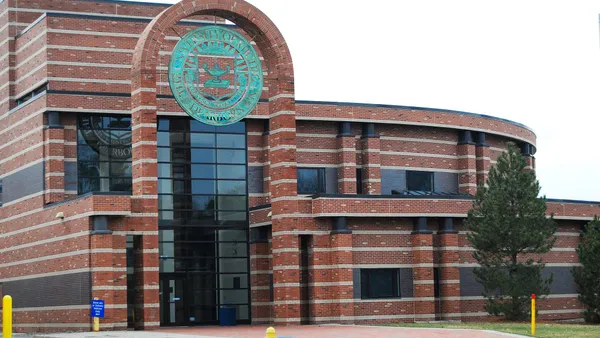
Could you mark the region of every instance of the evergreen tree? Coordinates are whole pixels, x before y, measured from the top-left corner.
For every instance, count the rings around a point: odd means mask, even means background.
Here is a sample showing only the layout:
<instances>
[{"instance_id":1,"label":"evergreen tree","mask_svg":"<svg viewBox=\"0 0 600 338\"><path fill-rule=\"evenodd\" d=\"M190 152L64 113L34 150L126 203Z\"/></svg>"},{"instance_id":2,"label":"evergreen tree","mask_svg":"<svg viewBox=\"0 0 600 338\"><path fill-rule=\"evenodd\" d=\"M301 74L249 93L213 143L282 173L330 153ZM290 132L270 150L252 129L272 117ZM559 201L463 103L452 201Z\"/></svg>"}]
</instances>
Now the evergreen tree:
<instances>
[{"instance_id":1,"label":"evergreen tree","mask_svg":"<svg viewBox=\"0 0 600 338\"><path fill-rule=\"evenodd\" d=\"M593 221L587 224L585 230L581 243L578 245L577 252L581 266L573 268L573 273L580 301L587 306L584 316L586 321L592 323L600 323L600 229L600 219L596 216Z\"/></svg>"},{"instance_id":2,"label":"evergreen tree","mask_svg":"<svg viewBox=\"0 0 600 338\"><path fill-rule=\"evenodd\" d=\"M508 143L508 150L499 157L496 166L491 168L486 186L479 186L473 205L473 209L469 211L467 225L470 231L468 238L475 250L473 256L481 266L474 269L476 280L484 286L483 296L487 298L486 311L497 316L503 315L508 320L524 320L529 312L529 301L532 293L542 296L549 294L552 275L547 278L542 277L544 265L541 259L535 260L531 254L545 254L553 247L556 227L552 217L546 217L546 197L539 198L540 187L533 171L526 169L526 160L514 143Z\"/></svg>"}]
</instances>

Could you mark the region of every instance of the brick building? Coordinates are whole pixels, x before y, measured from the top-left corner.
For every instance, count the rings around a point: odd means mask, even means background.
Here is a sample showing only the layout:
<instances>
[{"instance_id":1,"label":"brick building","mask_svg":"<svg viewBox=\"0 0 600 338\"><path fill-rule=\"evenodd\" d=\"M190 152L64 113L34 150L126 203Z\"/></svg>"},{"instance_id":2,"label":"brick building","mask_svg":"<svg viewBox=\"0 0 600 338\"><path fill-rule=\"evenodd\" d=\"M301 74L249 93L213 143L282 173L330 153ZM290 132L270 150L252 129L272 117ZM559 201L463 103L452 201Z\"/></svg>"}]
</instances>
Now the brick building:
<instances>
[{"instance_id":1,"label":"brick building","mask_svg":"<svg viewBox=\"0 0 600 338\"><path fill-rule=\"evenodd\" d=\"M175 6L102 0L0 0L0 197L0 291L13 296L15 328L20 331L90 330L90 299L99 298L107 303L102 329L148 329L170 325L216 324L221 306L235 306L239 323L362 323L486 319L480 287L471 273L475 265L463 224L474 193L509 140L518 143L534 169L535 135L527 126L494 117L441 109L294 100L293 64L284 38L265 14L241 0L185 0ZM173 98L166 75L170 54L180 37L198 27L217 24L236 28L252 40L263 61L265 87L257 108L244 121L225 127L212 127L189 118ZM542 319L581 318L583 306L577 301L570 270L578 262L575 250L583 224L600 212L599 202L549 200L549 207L559 226L555 248L544 257L555 277L551 296L539 301Z\"/></svg>"}]
</instances>

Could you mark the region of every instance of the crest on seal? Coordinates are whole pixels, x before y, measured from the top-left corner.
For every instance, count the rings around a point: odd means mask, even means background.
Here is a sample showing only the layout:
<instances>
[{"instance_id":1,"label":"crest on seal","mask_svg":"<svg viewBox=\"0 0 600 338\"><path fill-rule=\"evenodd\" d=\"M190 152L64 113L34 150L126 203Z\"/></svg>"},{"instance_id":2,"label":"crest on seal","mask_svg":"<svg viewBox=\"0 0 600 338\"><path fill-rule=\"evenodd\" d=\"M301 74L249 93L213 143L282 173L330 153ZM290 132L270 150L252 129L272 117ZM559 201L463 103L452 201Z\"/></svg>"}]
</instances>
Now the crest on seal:
<instances>
[{"instance_id":1,"label":"crest on seal","mask_svg":"<svg viewBox=\"0 0 600 338\"><path fill-rule=\"evenodd\" d=\"M169 83L175 99L185 112L196 120L207 124L219 126L232 124L239 121L245 117L256 107L261 95L264 81L261 61L255 49L245 37L239 33L227 28L215 26L199 28L186 34L177 44L172 53L169 66Z\"/></svg>"}]
</instances>

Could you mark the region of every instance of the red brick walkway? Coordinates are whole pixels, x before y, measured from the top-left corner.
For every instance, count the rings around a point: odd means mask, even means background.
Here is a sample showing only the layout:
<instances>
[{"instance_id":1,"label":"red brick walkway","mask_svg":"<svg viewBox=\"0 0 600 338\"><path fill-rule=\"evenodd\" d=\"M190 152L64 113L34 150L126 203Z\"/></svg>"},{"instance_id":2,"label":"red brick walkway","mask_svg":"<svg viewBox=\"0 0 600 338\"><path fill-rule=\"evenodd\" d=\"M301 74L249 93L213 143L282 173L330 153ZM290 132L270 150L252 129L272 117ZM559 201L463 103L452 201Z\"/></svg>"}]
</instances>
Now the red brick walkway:
<instances>
[{"instance_id":1,"label":"red brick walkway","mask_svg":"<svg viewBox=\"0 0 600 338\"><path fill-rule=\"evenodd\" d=\"M461 337L482 338L521 337L521 336L498 333L487 331L430 329L408 328L372 327L358 326L304 326L300 327L276 327L276 330L278 338L388 338L407 338L432 337L455 338ZM266 327L258 326L239 326L226 328L214 327L182 328L164 329L160 331L181 334L198 335L216 337L239 338L264 338Z\"/></svg>"}]
</instances>

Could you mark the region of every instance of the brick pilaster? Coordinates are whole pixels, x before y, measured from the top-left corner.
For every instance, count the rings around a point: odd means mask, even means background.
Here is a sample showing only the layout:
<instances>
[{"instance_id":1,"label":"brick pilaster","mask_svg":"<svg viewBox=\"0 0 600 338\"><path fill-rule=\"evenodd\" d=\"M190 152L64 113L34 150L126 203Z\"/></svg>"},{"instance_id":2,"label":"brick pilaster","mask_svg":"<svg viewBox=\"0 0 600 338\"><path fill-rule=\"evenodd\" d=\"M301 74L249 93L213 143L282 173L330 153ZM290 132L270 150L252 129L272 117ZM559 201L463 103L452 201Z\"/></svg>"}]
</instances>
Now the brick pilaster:
<instances>
[{"instance_id":1,"label":"brick pilaster","mask_svg":"<svg viewBox=\"0 0 600 338\"><path fill-rule=\"evenodd\" d=\"M340 132L337 137L338 151L338 192L341 194L357 194L356 159L356 139L350 132L350 122L342 122L340 125Z\"/></svg>"},{"instance_id":2,"label":"brick pilaster","mask_svg":"<svg viewBox=\"0 0 600 338\"><path fill-rule=\"evenodd\" d=\"M476 168L477 186L485 186L489 172L491 165L491 152L488 145L485 140L485 133L479 131L476 144Z\"/></svg>"},{"instance_id":3,"label":"brick pilaster","mask_svg":"<svg viewBox=\"0 0 600 338\"><path fill-rule=\"evenodd\" d=\"M535 157L533 156L527 156L525 157L527 165L527 169L535 171L536 167L535 166Z\"/></svg>"},{"instance_id":4,"label":"brick pilaster","mask_svg":"<svg viewBox=\"0 0 600 338\"><path fill-rule=\"evenodd\" d=\"M459 143L457 146L458 161L459 177L459 193L466 194L475 195L477 188L477 179L476 148L471 131L460 131Z\"/></svg>"},{"instance_id":5,"label":"brick pilaster","mask_svg":"<svg viewBox=\"0 0 600 338\"><path fill-rule=\"evenodd\" d=\"M149 69L140 69L138 77L133 76L132 95L132 197L131 212L136 216L130 220L130 226L138 231L144 231L144 235L135 237L135 262L134 277L136 281L136 298L135 325L136 329L152 329L160 326L159 301L158 207L157 154L157 106L155 73Z\"/></svg>"},{"instance_id":6,"label":"brick pilaster","mask_svg":"<svg viewBox=\"0 0 600 338\"><path fill-rule=\"evenodd\" d=\"M460 261L459 250L459 238L458 231L454 230L453 218L446 218L441 220L440 232L438 230L438 248L439 280L440 314L442 319L451 319L450 314L460 314L461 310L461 303L455 298L460 296L460 270L455 264ZM454 300L448 298L453 296Z\"/></svg>"},{"instance_id":7,"label":"brick pilaster","mask_svg":"<svg viewBox=\"0 0 600 338\"><path fill-rule=\"evenodd\" d=\"M522 145L521 143L521 152L524 157L525 157L526 163L526 169L535 171L535 157L534 159L535 147L531 144L527 143L523 143Z\"/></svg>"},{"instance_id":8,"label":"brick pilaster","mask_svg":"<svg viewBox=\"0 0 600 338\"><path fill-rule=\"evenodd\" d=\"M44 200L45 204L58 202L63 200L65 191L64 159L65 153L64 149L65 135L65 131L59 120L59 114L56 112L49 112L47 117L48 123L44 131L44 139L45 143L44 147L45 161L44 176L45 174L45 193Z\"/></svg>"},{"instance_id":9,"label":"brick pilaster","mask_svg":"<svg viewBox=\"0 0 600 338\"><path fill-rule=\"evenodd\" d=\"M115 255L113 251L113 234L109 231L94 233L90 238L90 246L91 250L90 259L90 263L92 283L92 299L104 300L105 304L105 316L101 321L101 327L104 329L114 329L116 324L123 328L127 326L127 308L122 306L127 304L126 290L116 290L115 286L126 286L126 279L120 277L126 276L126 270L118 263L122 263L119 255ZM123 242L123 250L125 247Z\"/></svg>"},{"instance_id":10,"label":"brick pilaster","mask_svg":"<svg viewBox=\"0 0 600 338\"><path fill-rule=\"evenodd\" d=\"M0 32L0 40L8 42L0 45L0 58L8 60L6 61L2 61L2 66L9 70L0 76L0 81L9 85L0 89L0 116L4 117L15 105L15 101L10 97L14 95L14 85L9 84L15 82L16 64L15 42L14 38L20 30L16 29L13 29L9 23L11 23L10 14L7 10L9 7L9 1L0 2L0 12L5 13L5 19L0 21L3 28ZM12 37L14 39L7 40Z\"/></svg>"},{"instance_id":11,"label":"brick pilaster","mask_svg":"<svg viewBox=\"0 0 600 338\"><path fill-rule=\"evenodd\" d=\"M340 301L331 303L331 316L338 318L346 324L349 322L344 318L351 318L354 316L353 275L353 271L351 267L353 262L352 246L353 248L352 234L347 225L347 219L344 217L340 217L333 220L334 226L330 236L330 247L332 250L330 257L331 261L331 265L340 267L330 271L331 278L331 282L337 285L332 291L331 298Z\"/></svg>"},{"instance_id":12,"label":"brick pilaster","mask_svg":"<svg viewBox=\"0 0 600 338\"><path fill-rule=\"evenodd\" d=\"M275 95L269 102L270 117L269 132L269 156L270 166L269 170L270 182L269 188L272 208L272 230L274 301L274 322L284 324L299 324L301 319L300 298L300 258L299 235L292 233L300 227L295 216L298 211L297 187L295 99L291 93L283 91L278 93L270 93ZM277 88L276 85L269 88Z\"/></svg>"},{"instance_id":13,"label":"brick pilaster","mask_svg":"<svg viewBox=\"0 0 600 338\"><path fill-rule=\"evenodd\" d=\"M422 217L415 220L415 227L412 236L411 241L413 249L413 263L416 267L413 270L413 296L418 299L415 301L415 321L424 321L433 320L435 316L434 287L433 236L427 225L428 218Z\"/></svg>"},{"instance_id":14,"label":"brick pilaster","mask_svg":"<svg viewBox=\"0 0 600 338\"><path fill-rule=\"evenodd\" d=\"M268 165L269 161L269 149L268 151L270 130L269 124L267 119L267 123L265 123L264 132L262 136L262 146L264 149L264 162L266 163L263 167L263 192L268 194L270 191L270 170L269 172L270 165ZM267 196L265 204L270 202L270 196Z\"/></svg>"},{"instance_id":15,"label":"brick pilaster","mask_svg":"<svg viewBox=\"0 0 600 338\"><path fill-rule=\"evenodd\" d=\"M252 324L272 323L273 317L273 308L272 303L273 301L271 283L272 275L267 271L272 271L272 267L270 255L271 251L270 244L268 238L270 231L269 227L265 226L264 227L254 228L251 229L250 249L250 259L251 271L256 272L250 275L251 294L252 304Z\"/></svg>"},{"instance_id":16,"label":"brick pilaster","mask_svg":"<svg viewBox=\"0 0 600 338\"><path fill-rule=\"evenodd\" d=\"M375 126L371 123L363 124L363 134L361 138L362 148L362 167L363 193L370 195L381 195L381 157L380 153L381 147L381 142L375 131Z\"/></svg>"},{"instance_id":17,"label":"brick pilaster","mask_svg":"<svg viewBox=\"0 0 600 338\"><path fill-rule=\"evenodd\" d=\"M273 293L274 291L273 304L274 322L286 325L299 324L301 320L301 310L300 303L301 297L300 282L300 239L298 235L294 234L277 234L277 231L273 230L272 248L273 252L272 264L273 274ZM273 229L281 229L285 229L285 223L274 221ZM280 232L286 231L282 230Z\"/></svg>"},{"instance_id":18,"label":"brick pilaster","mask_svg":"<svg viewBox=\"0 0 600 338\"><path fill-rule=\"evenodd\" d=\"M142 329L146 330L155 328L160 326L159 307L160 302L159 295L159 269L158 244L158 235L134 236L134 258L135 262L134 271L135 286L136 290L135 304L136 304L134 325L136 329Z\"/></svg>"}]
</instances>

